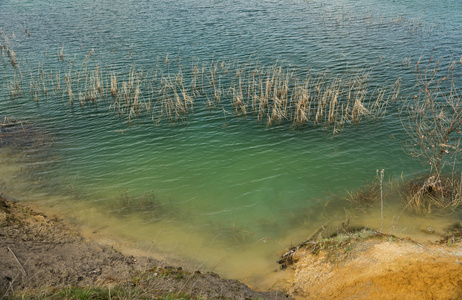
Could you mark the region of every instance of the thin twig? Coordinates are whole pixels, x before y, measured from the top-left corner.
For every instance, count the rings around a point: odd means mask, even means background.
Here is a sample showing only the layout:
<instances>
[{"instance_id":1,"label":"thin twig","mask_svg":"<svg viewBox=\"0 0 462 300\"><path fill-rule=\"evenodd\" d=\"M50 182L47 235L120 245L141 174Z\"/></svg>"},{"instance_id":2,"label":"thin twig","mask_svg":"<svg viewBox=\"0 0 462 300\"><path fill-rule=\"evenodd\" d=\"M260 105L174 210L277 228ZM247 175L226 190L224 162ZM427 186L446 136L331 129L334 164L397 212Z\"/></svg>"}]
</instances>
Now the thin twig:
<instances>
[{"instance_id":1,"label":"thin twig","mask_svg":"<svg viewBox=\"0 0 462 300\"><path fill-rule=\"evenodd\" d=\"M19 265L21 270L26 277L27 275L27 273L19 260L13 251L8 247L7 248L12 254L15 259Z\"/></svg>"}]
</instances>

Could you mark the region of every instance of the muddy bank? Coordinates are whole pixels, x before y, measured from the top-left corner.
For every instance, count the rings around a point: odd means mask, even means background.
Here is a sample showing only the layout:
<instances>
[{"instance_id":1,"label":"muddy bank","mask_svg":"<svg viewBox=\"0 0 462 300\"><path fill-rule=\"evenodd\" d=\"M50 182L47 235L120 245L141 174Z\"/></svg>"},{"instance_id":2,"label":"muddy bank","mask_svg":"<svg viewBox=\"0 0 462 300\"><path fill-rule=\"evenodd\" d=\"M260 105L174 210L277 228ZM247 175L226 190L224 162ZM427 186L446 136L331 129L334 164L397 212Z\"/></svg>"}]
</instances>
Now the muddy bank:
<instances>
[{"instance_id":1,"label":"muddy bank","mask_svg":"<svg viewBox=\"0 0 462 300\"><path fill-rule=\"evenodd\" d=\"M424 244L415 242L410 239L401 239L391 235L387 235L368 229L340 234L326 238L322 237L310 240L292 249L280 261L292 275L289 294L296 299L462 299L462 244L460 240L461 235L460 226L450 230L445 238L438 243L430 243Z\"/></svg>"},{"instance_id":2,"label":"muddy bank","mask_svg":"<svg viewBox=\"0 0 462 300\"><path fill-rule=\"evenodd\" d=\"M160 297L167 294L185 294L192 297L199 296L210 299L287 299L286 294L279 292L257 292L235 280L226 280L213 273L203 273L197 270L185 270L177 266L168 266L151 258L127 256L110 247L100 245L92 241L84 240L78 232L70 228L61 220L45 216L0 195L0 299L26 290L41 291L45 288L59 288L73 286L85 287L92 286L114 286L131 290L136 288L139 297L150 296Z\"/></svg>"}]
</instances>

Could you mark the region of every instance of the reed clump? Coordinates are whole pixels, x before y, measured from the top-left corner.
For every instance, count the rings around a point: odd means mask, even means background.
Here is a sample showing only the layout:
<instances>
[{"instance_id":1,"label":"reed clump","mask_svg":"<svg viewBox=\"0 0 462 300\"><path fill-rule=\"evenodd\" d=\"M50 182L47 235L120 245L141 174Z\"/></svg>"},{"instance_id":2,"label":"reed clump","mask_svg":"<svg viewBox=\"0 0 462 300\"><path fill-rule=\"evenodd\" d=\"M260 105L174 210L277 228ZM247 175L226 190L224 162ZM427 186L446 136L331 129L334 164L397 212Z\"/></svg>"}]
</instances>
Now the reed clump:
<instances>
[{"instance_id":1,"label":"reed clump","mask_svg":"<svg viewBox=\"0 0 462 300\"><path fill-rule=\"evenodd\" d=\"M14 69L14 73L11 77L11 81L10 79L6 88L8 92L9 97L12 99L19 97L23 94L23 79L21 71L19 67Z\"/></svg>"},{"instance_id":2,"label":"reed clump","mask_svg":"<svg viewBox=\"0 0 462 300\"><path fill-rule=\"evenodd\" d=\"M80 66L76 63L71 63L68 71L57 69L47 71L42 63L31 74L29 82L31 98L38 102L40 94L47 96L50 91L54 95L61 95L64 100L72 106L77 98L81 107L94 103L103 103L120 116L126 118L129 122L143 115L150 117L156 124L165 120L176 122L186 121L195 108L201 106L219 112L232 112L235 116L254 119L258 122L270 126L281 124L290 124L295 127L314 126L334 127L334 134L347 124L357 124L364 118L379 118L385 115L388 105L399 97L400 80L396 81L395 85L388 89L384 87L371 89L368 84L371 71L354 74L346 74L336 77L325 73L313 74L309 72L305 74L296 69L286 68L279 64L267 67L261 66L256 62L241 64L219 60L201 64L195 63L189 68L169 57L160 60L153 71L147 72L143 70L132 68L126 73L113 71L108 67L101 67L92 60L89 53ZM63 57L63 47L57 51L59 60ZM13 85L10 94L17 95ZM61 87L61 82L65 82L65 88Z\"/></svg>"},{"instance_id":3,"label":"reed clump","mask_svg":"<svg viewBox=\"0 0 462 300\"><path fill-rule=\"evenodd\" d=\"M10 63L13 68L16 68L18 65L17 57L15 52L14 52L12 44L13 44L10 40L7 35L0 31L0 39L1 37L0 44L0 50L3 58L5 52L10 59ZM12 37L14 41L14 33Z\"/></svg>"},{"instance_id":4,"label":"reed clump","mask_svg":"<svg viewBox=\"0 0 462 300\"><path fill-rule=\"evenodd\" d=\"M401 193L403 201L405 205L405 209L411 212L419 215L440 214L449 214L461 208L462 204L462 176L451 176L425 177L409 181L403 185Z\"/></svg>"},{"instance_id":5,"label":"reed clump","mask_svg":"<svg viewBox=\"0 0 462 300\"><path fill-rule=\"evenodd\" d=\"M381 199L380 189L380 185L378 184L373 184L363 188L352 191L347 191L348 197L345 199L356 209L368 209L373 207L377 205L377 204Z\"/></svg>"},{"instance_id":6,"label":"reed clump","mask_svg":"<svg viewBox=\"0 0 462 300\"><path fill-rule=\"evenodd\" d=\"M11 82L10 83L8 87L9 95L12 98L18 97L21 93L21 89L17 80L15 80Z\"/></svg>"}]
</instances>

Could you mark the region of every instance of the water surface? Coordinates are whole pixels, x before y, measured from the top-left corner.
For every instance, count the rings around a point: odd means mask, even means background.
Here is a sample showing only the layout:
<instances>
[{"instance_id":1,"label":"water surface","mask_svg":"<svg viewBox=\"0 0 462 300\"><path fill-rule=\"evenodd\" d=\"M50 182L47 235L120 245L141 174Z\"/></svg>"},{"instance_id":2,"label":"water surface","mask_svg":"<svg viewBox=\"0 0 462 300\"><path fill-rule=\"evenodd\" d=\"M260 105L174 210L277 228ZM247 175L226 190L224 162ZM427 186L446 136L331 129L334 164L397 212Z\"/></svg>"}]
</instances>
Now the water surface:
<instances>
[{"instance_id":1,"label":"water surface","mask_svg":"<svg viewBox=\"0 0 462 300\"><path fill-rule=\"evenodd\" d=\"M18 66L14 70L5 51L0 66L0 115L28 121L54 139L53 146L43 151L11 152L6 146L2 151L2 192L19 199L27 200L44 209L65 215L102 240L145 251L166 259L178 259L195 267L213 270L266 288L274 283L261 278L276 268L277 256L289 246L302 241L323 224L340 224L351 214L355 223L379 228L380 212L378 207L364 215L351 212L346 201L347 193L376 181L376 170L385 169L387 181L413 177L427 169L404 153L401 146L405 136L398 114L400 101L413 95L416 82L415 66L419 60L441 59L443 65L460 60L462 45L460 1L340 1L135 1L4 1L0 2L0 28L17 57ZM222 60L235 72L235 67L256 64L265 68L278 64L303 79L307 74L325 74L327 78L353 78L358 74L370 73L367 82L370 92L381 87L388 92L399 77L401 81L401 97L389 106L384 118L363 120L360 124L348 124L335 136L331 126L293 126L288 121L268 127L251 114L244 117L234 115L228 98L224 97L222 107L208 109L202 97L184 122L170 122L166 119L157 122L145 114L129 120L109 109L110 95L104 101L79 105L76 97L72 106L62 92L39 93L36 100L31 92L30 81L39 81L41 68L50 76L59 74L65 88L65 74L91 72L97 65L105 76L115 73L125 79L133 69L144 74L178 74L181 70L187 79L194 65L207 65ZM384 226L395 233L419 235L426 226L442 227L449 221L402 217L398 226L392 226L402 207L387 197ZM14 98L9 95L16 71L24 92ZM223 85L232 80L232 75L225 75Z\"/></svg>"}]
</instances>

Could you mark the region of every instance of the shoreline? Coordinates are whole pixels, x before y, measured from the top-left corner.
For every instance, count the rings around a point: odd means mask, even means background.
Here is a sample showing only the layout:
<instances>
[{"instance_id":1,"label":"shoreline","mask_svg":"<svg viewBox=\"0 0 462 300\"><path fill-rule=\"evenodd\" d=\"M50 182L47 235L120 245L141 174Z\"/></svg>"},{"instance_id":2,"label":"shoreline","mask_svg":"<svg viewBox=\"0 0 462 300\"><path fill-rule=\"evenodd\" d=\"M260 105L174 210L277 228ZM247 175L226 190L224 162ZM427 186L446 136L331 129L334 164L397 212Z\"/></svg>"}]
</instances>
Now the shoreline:
<instances>
[{"instance_id":1,"label":"shoreline","mask_svg":"<svg viewBox=\"0 0 462 300\"><path fill-rule=\"evenodd\" d=\"M133 291L135 288L139 295L135 298L143 298L143 294L159 298L168 297L175 299L193 299L200 297L207 299L221 298L226 299L284 299L288 297L282 292L276 291L261 292L255 291L237 280L223 279L217 274L210 272L204 273L198 270L185 270L180 266L172 266L151 258L140 256L125 255L112 247L86 239L74 228L70 228L63 220L56 217L49 217L13 200L6 199L0 195L0 258L0 299L7 298L23 297L25 292L28 297L42 296L53 298L53 294L45 294L51 290L66 289L70 287L86 288L95 287L106 289Z\"/></svg>"},{"instance_id":2,"label":"shoreline","mask_svg":"<svg viewBox=\"0 0 462 300\"><path fill-rule=\"evenodd\" d=\"M143 299L147 297L158 299L341 299L400 299L455 299L462 296L462 225L455 226L438 242L417 242L409 238L402 238L365 228L344 228L336 233L318 233L306 241L290 249L279 262L283 267L287 280L282 291L256 291L236 280L220 278L217 273L188 269L144 256L123 254L111 244L105 245L84 237L79 230L58 217L49 217L23 204L0 195L0 299L62 299L81 299L74 295L75 291L86 291L98 299ZM98 291L105 296L97 296Z\"/></svg>"}]
</instances>

